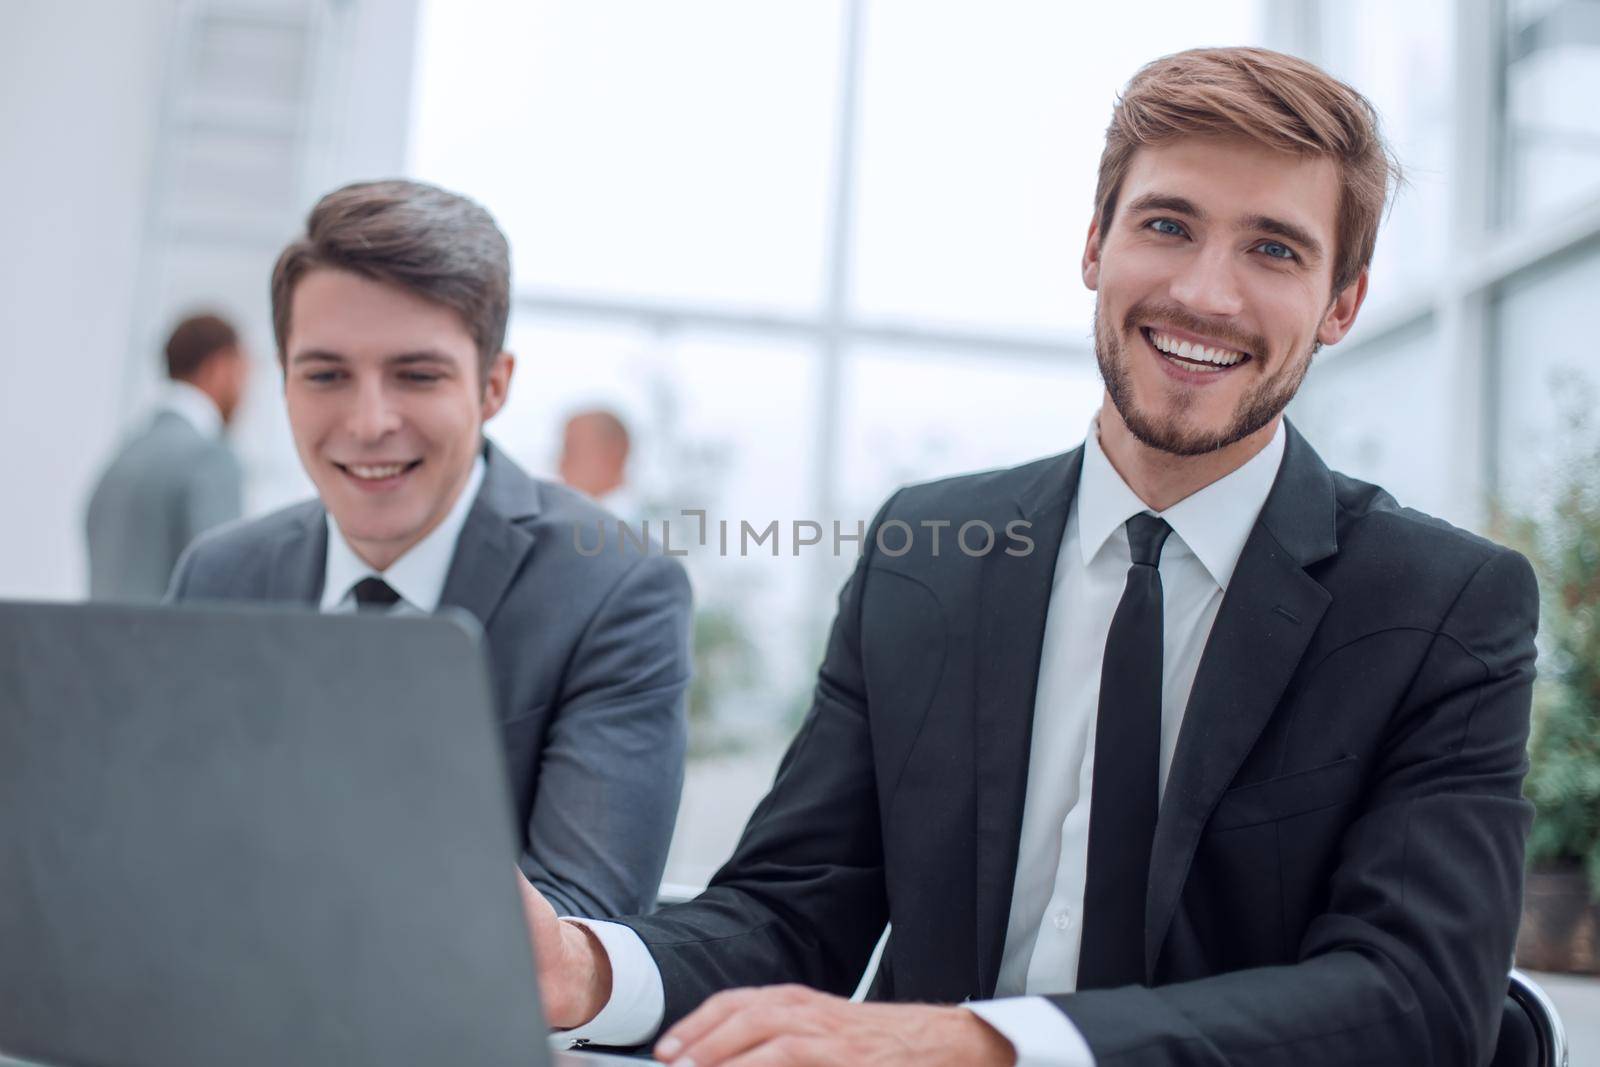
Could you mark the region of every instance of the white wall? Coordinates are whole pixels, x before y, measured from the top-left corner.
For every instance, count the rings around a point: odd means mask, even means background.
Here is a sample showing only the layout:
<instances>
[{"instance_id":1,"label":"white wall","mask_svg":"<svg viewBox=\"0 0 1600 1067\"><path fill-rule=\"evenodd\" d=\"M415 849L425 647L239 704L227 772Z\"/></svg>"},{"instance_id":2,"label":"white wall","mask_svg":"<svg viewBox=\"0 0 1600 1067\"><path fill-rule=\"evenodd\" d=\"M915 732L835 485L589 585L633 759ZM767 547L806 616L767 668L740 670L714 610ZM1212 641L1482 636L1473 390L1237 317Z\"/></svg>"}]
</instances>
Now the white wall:
<instances>
[{"instance_id":1,"label":"white wall","mask_svg":"<svg viewBox=\"0 0 1600 1067\"><path fill-rule=\"evenodd\" d=\"M158 138L164 69L171 56L176 0L7 0L0 48L0 188L7 224L0 264L0 520L0 598L62 598L82 595L86 572L81 530L83 502L126 425L142 416L159 369L158 339L180 310L201 302L237 316L257 359L256 387L234 436L253 483L247 496L259 509L303 489L284 423L270 335L267 284L274 248L199 241L152 259L145 254L145 222ZM321 8L323 74L315 84L313 146L305 161L300 210L284 227L284 242L317 194L351 179L399 174L404 170L415 43L416 0L302 0ZM256 7L298 4L301 0L250 0ZM156 270L155 284L140 284L142 270Z\"/></svg>"},{"instance_id":2,"label":"white wall","mask_svg":"<svg viewBox=\"0 0 1600 1067\"><path fill-rule=\"evenodd\" d=\"M148 167L164 42L168 0L15 0L7 4L0 48L0 199L7 222L0 260L0 553L0 597L56 597L77 595L84 582L80 508L98 467L117 432Z\"/></svg>"}]
</instances>

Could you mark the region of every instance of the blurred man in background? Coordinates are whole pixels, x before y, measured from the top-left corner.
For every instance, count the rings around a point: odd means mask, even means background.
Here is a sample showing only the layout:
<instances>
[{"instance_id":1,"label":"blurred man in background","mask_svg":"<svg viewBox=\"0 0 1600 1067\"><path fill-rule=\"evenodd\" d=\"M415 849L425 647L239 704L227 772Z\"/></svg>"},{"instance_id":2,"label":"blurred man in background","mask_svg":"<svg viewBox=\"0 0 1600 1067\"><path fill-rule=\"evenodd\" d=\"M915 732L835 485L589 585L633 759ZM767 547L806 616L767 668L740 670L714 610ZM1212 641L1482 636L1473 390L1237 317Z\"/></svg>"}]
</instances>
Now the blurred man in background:
<instances>
[{"instance_id":1,"label":"blurred man in background","mask_svg":"<svg viewBox=\"0 0 1600 1067\"><path fill-rule=\"evenodd\" d=\"M318 497L202 539L180 561L170 591L175 601L240 600L297 603L329 612L426 613L449 607L468 611L484 627L525 877L570 915L604 916L651 907L663 872L683 780L691 593L682 566L658 551L579 554L573 531L604 520L602 511L577 492L529 476L482 435L507 398L515 360L503 347L509 308L510 265L508 243L488 212L471 200L422 183L399 180L351 184L324 197L311 212L305 234L285 248L272 275L273 317L291 433Z\"/></svg>"},{"instance_id":2,"label":"blurred man in background","mask_svg":"<svg viewBox=\"0 0 1600 1067\"><path fill-rule=\"evenodd\" d=\"M249 361L233 325L215 314L196 314L178 323L164 348L169 383L155 418L126 445L101 476L89 503L86 526L90 569L90 597L97 600L152 601L161 599L180 554L197 535L241 515L241 469L223 434L239 407L249 371Z\"/></svg>"},{"instance_id":3,"label":"blurred man in background","mask_svg":"<svg viewBox=\"0 0 1600 1067\"><path fill-rule=\"evenodd\" d=\"M627 465L631 448L631 438L626 425L616 413L601 407L578 412L570 416L565 423L558 473L564 483L588 495L619 518L632 522L640 516L640 506L627 482Z\"/></svg>"}]
</instances>

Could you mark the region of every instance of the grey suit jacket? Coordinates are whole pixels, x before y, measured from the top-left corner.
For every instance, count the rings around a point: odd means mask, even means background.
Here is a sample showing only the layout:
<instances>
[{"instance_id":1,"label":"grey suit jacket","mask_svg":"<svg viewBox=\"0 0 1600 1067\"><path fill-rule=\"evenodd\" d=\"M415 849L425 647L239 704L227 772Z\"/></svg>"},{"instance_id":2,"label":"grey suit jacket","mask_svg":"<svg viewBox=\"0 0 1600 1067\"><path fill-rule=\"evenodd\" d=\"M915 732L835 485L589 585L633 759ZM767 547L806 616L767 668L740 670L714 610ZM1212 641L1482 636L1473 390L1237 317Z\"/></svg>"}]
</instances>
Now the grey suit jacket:
<instances>
[{"instance_id":1,"label":"grey suit jacket","mask_svg":"<svg viewBox=\"0 0 1600 1067\"><path fill-rule=\"evenodd\" d=\"M592 557L577 552L576 528L588 531L582 544L592 552L597 521L610 521L603 509L565 487L531 478L490 444L484 481L461 532L440 603L469 611L485 628L516 820L522 831L521 869L560 913L602 918L651 908L659 887L680 797L686 736L685 694L690 675L691 594L685 573L675 558L612 546ZM242 600L319 604L324 576L327 529L323 505L314 500L208 534L190 548L179 563L168 598L175 601Z\"/></svg>"},{"instance_id":2,"label":"grey suit jacket","mask_svg":"<svg viewBox=\"0 0 1600 1067\"><path fill-rule=\"evenodd\" d=\"M184 417L169 411L160 413L145 430L130 440L100 477L87 509L86 529L90 569L90 596L96 600L155 601L162 598L181 552L199 535L241 515L241 471L232 451L224 441L202 435Z\"/></svg>"}]
</instances>

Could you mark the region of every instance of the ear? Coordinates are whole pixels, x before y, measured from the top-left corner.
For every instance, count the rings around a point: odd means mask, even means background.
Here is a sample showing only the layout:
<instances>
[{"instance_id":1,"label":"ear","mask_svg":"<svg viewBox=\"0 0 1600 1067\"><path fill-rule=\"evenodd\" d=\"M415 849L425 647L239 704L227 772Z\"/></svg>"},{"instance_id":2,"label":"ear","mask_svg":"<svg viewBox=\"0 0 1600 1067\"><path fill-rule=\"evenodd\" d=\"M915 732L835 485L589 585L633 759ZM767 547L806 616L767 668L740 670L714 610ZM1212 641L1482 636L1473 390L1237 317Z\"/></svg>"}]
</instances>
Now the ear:
<instances>
[{"instance_id":1,"label":"ear","mask_svg":"<svg viewBox=\"0 0 1600 1067\"><path fill-rule=\"evenodd\" d=\"M1317 338L1324 345L1335 345L1346 336L1354 324L1367 292L1369 279L1368 270L1364 268L1354 280L1336 295L1318 327Z\"/></svg>"},{"instance_id":2,"label":"ear","mask_svg":"<svg viewBox=\"0 0 1600 1067\"><path fill-rule=\"evenodd\" d=\"M485 380L482 401L482 421L487 422L495 416L504 405L509 393L509 389L515 365L515 358L510 352L502 351L496 355L489 368Z\"/></svg>"},{"instance_id":3,"label":"ear","mask_svg":"<svg viewBox=\"0 0 1600 1067\"><path fill-rule=\"evenodd\" d=\"M1101 244L1101 238L1098 218L1094 218L1089 225L1081 266L1082 277L1086 288L1092 291L1098 290Z\"/></svg>"}]
</instances>

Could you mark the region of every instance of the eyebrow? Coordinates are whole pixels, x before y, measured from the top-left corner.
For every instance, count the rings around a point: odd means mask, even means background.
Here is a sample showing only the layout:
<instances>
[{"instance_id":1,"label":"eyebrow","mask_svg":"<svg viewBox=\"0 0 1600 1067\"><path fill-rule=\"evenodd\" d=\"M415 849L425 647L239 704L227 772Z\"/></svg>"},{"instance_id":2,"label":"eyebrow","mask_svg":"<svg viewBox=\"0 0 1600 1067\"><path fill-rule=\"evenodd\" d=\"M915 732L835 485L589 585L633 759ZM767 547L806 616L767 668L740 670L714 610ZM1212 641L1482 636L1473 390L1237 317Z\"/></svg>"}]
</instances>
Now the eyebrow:
<instances>
[{"instance_id":1,"label":"eyebrow","mask_svg":"<svg viewBox=\"0 0 1600 1067\"><path fill-rule=\"evenodd\" d=\"M1321 259L1323 252L1321 244L1304 229L1292 223L1262 215L1252 215L1243 220L1244 227L1278 236L1302 246L1308 260L1314 262Z\"/></svg>"},{"instance_id":2,"label":"eyebrow","mask_svg":"<svg viewBox=\"0 0 1600 1067\"><path fill-rule=\"evenodd\" d=\"M1162 210L1187 215L1198 220L1205 221L1206 213L1190 200L1180 196L1166 194L1152 193L1142 196L1132 201L1128 206L1129 213L1138 213L1154 210Z\"/></svg>"},{"instance_id":3,"label":"eyebrow","mask_svg":"<svg viewBox=\"0 0 1600 1067\"><path fill-rule=\"evenodd\" d=\"M341 363L345 361L343 356L335 352L318 349L310 349L296 353L290 362L294 365L313 362Z\"/></svg>"},{"instance_id":4,"label":"eyebrow","mask_svg":"<svg viewBox=\"0 0 1600 1067\"><path fill-rule=\"evenodd\" d=\"M1265 215L1250 215L1241 220L1242 228L1266 233L1295 243L1304 250L1306 259L1311 262L1319 261L1323 255L1322 245L1306 229L1293 223ZM1166 211L1187 216L1198 221L1206 221L1207 215L1199 206L1186 198L1170 194L1150 193L1133 200L1127 208L1130 214L1152 211Z\"/></svg>"},{"instance_id":5,"label":"eyebrow","mask_svg":"<svg viewBox=\"0 0 1600 1067\"><path fill-rule=\"evenodd\" d=\"M430 364L453 368L456 360L437 350L427 349L404 353L386 358L384 362L389 365L400 366L406 366L420 364Z\"/></svg>"},{"instance_id":6,"label":"eyebrow","mask_svg":"<svg viewBox=\"0 0 1600 1067\"><path fill-rule=\"evenodd\" d=\"M455 361L445 354L434 349L425 349L386 357L383 361L386 365L397 366L406 366L420 364L428 364L453 367ZM315 362L334 363L346 363L346 357L334 351L319 349L309 349L295 354L290 363L296 365Z\"/></svg>"}]
</instances>

